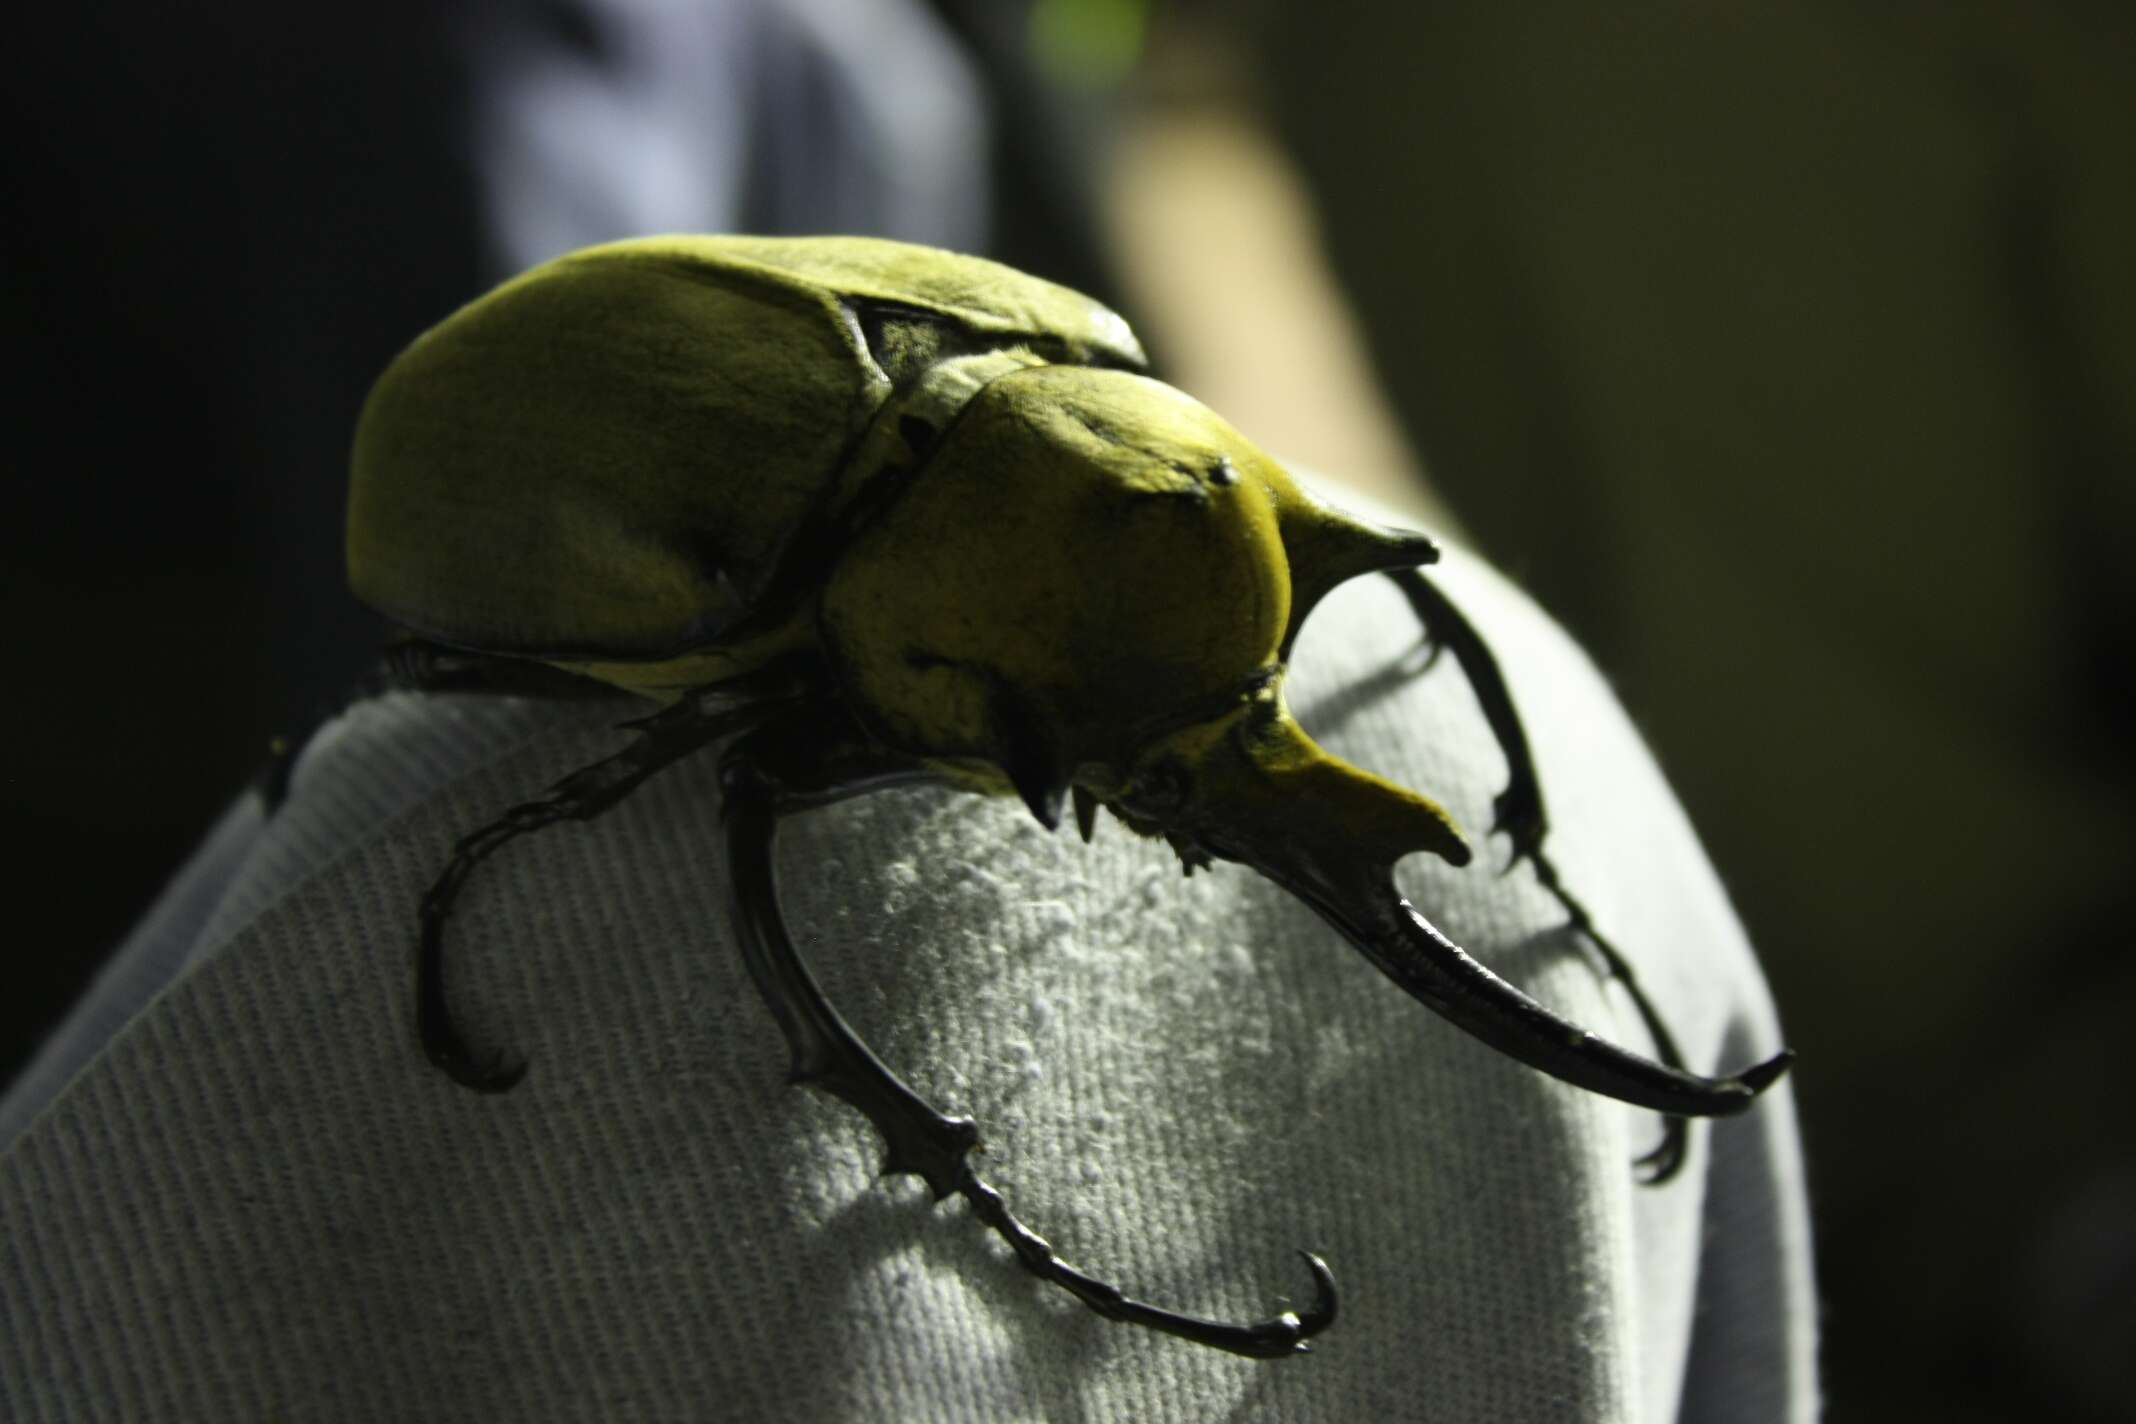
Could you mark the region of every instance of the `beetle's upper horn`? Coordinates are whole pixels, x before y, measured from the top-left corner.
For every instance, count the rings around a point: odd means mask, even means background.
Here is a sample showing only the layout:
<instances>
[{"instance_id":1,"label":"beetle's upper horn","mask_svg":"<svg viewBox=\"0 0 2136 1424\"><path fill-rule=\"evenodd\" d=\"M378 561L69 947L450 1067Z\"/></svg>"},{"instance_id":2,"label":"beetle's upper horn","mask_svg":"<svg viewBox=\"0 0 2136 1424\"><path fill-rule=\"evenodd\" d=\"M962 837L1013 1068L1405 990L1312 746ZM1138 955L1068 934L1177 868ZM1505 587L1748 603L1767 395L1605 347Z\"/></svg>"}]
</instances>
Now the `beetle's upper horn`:
<instances>
[{"instance_id":1,"label":"beetle's upper horn","mask_svg":"<svg viewBox=\"0 0 2136 1424\"><path fill-rule=\"evenodd\" d=\"M1620 1049L1560 1017L1484 967L1430 924L1395 888L1394 863L1412 850L1435 849L1458 865L1469 855L1442 811L1420 796L1332 757L1316 746L1280 709L1209 744L1195 771L1194 837L1207 851L1254 867L1304 900L1402 989L1465 1031L1530 1067L1582 1088L1663 1113L1709 1117L1740 1112L1787 1068L1787 1053L1731 1077L1702 1078Z\"/></svg>"},{"instance_id":2,"label":"beetle's upper horn","mask_svg":"<svg viewBox=\"0 0 2136 1424\"><path fill-rule=\"evenodd\" d=\"M1435 541L1420 532L1370 525L1334 508L1318 503L1292 487L1276 491L1277 517L1289 570L1291 601L1288 626L1280 648L1286 656L1307 616L1328 592L1349 579L1371 573L1410 568L1436 562L1441 554Z\"/></svg>"}]
</instances>

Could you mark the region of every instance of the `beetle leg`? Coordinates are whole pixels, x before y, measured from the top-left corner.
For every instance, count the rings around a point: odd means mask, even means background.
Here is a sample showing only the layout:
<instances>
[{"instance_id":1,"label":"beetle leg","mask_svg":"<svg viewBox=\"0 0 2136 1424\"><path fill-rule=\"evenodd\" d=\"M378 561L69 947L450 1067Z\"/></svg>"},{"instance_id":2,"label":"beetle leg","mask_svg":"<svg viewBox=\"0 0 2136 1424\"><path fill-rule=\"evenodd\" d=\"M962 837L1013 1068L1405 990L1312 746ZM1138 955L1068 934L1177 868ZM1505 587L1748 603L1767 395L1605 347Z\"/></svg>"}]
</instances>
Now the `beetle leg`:
<instances>
[{"instance_id":1,"label":"beetle leg","mask_svg":"<svg viewBox=\"0 0 2136 1424\"><path fill-rule=\"evenodd\" d=\"M1495 830L1508 832L1514 847L1505 871L1529 859L1539 881L1569 915L1574 929L1597 950L1611 974L1628 991L1653 1040L1658 1062L1680 1072L1685 1066L1671 1032L1637 980L1630 964L1594 925L1586 907L1563 886L1555 866L1541 847L1548 830L1547 813L1525 732L1503 674L1484 639L1450 599L1415 568L1390 572L1424 625L1433 661L1442 649L1453 651L1507 760L1509 784L1494 802ZM1659 1186L1677 1175L1685 1158L1687 1126L1681 1115L1665 1114L1662 1142L1635 1160L1645 1184Z\"/></svg>"},{"instance_id":2,"label":"beetle leg","mask_svg":"<svg viewBox=\"0 0 2136 1424\"><path fill-rule=\"evenodd\" d=\"M1494 831L1508 834L1514 851L1505 868L1508 872L1523 859L1538 860L1549 825L1538 778L1523 726L1503 674L1483 637L1452 602L1416 568L1388 571L1388 577L1402 590L1422 623L1435 657L1440 648L1453 652L1508 763L1508 785L1494 800Z\"/></svg>"},{"instance_id":3,"label":"beetle leg","mask_svg":"<svg viewBox=\"0 0 2136 1424\"><path fill-rule=\"evenodd\" d=\"M358 686L357 698L398 690L443 693L468 693L521 696L554 700L579 700L617 697L617 687L541 662L456 649L415 637L404 637L389 643L378 667Z\"/></svg>"},{"instance_id":4,"label":"beetle leg","mask_svg":"<svg viewBox=\"0 0 2136 1424\"><path fill-rule=\"evenodd\" d=\"M1593 924L1585 905L1560 884L1554 864L1539 854L1534 860L1536 875L1569 913L1573 929L1599 953L1612 977L1628 992L1654 1044L1656 1059L1670 1069L1685 1070L1684 1060L1669 1028L1637 979L1631 964ZM1663 1138L1655 1147L1634 1160L1644 1185L1661 1186L1677 1175L1685 1161L1688 1131L1687 1120L1681 1115L1663 1113Z\"/></svg>"},{"instance_id":5,"label":"beetle leg","mask_svg":"<svg viewBox=\"0 0 2136 1424\"><path fill-rule=\"evenodd\" d=\"M566 820L589 820L612 808L654 773L709 744L763 720L793 699L782 673L742 678L698 692L648 717L626 724L639 735L622 750L561 779L543 798L517 806L458 841L447 864L421 902L417 968L417 1016L421 1045L432 1063L466 1088L486 1092L507 1092L524 1076L525 1062L498 1052L483 1057L472 1051L454 1021L443 988L443 928L462 887L478 865L515 837Z\"/></svg>"},{"instance_id":6,"label":"beetle leg","mask_svg":"<svg viewBox=\"0 0 2136 1424\"><path fill-rule=\"evenodd\" d=\"M970 1118L942 1115L880 1062L830 1004L791 942L777 899L773 868L773 850L780 799L775 786L749 754L747 741L730 750L722 769L723 812L731 915L746 968L791 1048L789 1082L820 1087L862 1111L882 1133L889 1149L884 1171L921 1175L939 1200L957 1189L967 1154L978 1142L978 1128Z\"/></svg>"},{"instance_id":7,"label":"beetle leg","mask_svg":"<svg viewBox=\"0 0 2136 1424\"><path fill-rule=\"evenodd\" d=\"M356 681L343 702L316 713L300 735L276 734L269 739L266 758L251 783L261 797L267 814L272 816L286 800L295 763L320 728L354 704L392 691L486 693L575 700L617 696L617 688L543 663L453 649L415 637L401 637L389 643L379 663Z\"/></svg>"},{"instance_id":8,"label":"beetle leg","mask_svg":"<svg viewBox=\"0 0 2136 1424\"><path fill-rule=\"evenodd\" d=\"M805 769L806 783L795 785L776 778L769 765L792 759L778 749L802 746L790 726L764 729L729 748L722 770L723 815L732 917L746 967L792 1050L790 1081L815 1086L848 1102L869 1118L888 1144L884 1172L920 1175L937 1199L960 1193L980 1221L1008 1242L1022 1265L1039 1279L1061 1287L1097 1314L1252 1358L1277 1358L1306 1350L1309 1338L1331 1325L1338 1310L1332 1274L1318 1257L1302 1252L1314 1279L1315 1301L1303 1314L1287 1311L1265 1321L1239 1325L1189 1316L1140 1302L1062 1260L1048 1242L1013 1216L1000 1194L973 1171L969 1160L980 1134L972 1118L943 1114L881 1062L831 1005L789 936L777 898L773 851L778 818L783 810L827 802L918 774L909 768L885 768L841 784L818 764ZM851 746L831 755L855 756Z\"/></svg>"}]
</instances>

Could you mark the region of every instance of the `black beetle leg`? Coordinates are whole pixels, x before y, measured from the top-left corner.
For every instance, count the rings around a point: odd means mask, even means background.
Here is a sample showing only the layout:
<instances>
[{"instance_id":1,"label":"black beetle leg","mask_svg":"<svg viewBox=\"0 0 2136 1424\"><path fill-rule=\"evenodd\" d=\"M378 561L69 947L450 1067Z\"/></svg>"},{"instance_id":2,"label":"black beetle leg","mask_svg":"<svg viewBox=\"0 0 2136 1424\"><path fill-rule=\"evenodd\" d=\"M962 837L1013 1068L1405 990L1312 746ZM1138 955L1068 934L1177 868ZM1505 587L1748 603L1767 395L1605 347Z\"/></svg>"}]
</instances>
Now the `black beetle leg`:
<instances>
[{"instance_id":1,"label":"black beetle leg","mask_svg":"<svg viewBox=\"0 0 2136 1424\"><path fill-rule=\"evenodd\" d=\"M389 644L378 666L357 686L357 699L395 690L520 696L548 700L584 700L619 696L615 686L542 662L452 648L415 637L403 637Z\"/></svg>"},{"instance_id":2,"label":"black beetle leg","mask_svg":"<svg viewBox=\"0 0 2136 1424\"><path fill-rule=\"evenodd\" d=\"M391 642L377 665L356 681L342 701L314 714L301 735L276 734L269 739L266 758L252 781L268 815L275 814L287 798L294 767L304 748L325 724L357 703L394 691L512 695L551 700L581 700L618 697L617 688L543 663L454 649L407 636Z\"/></svg>"},{"instance_id":3,"label":"black beetle leg","mask_svg":"<svg viewBox=\"0 0 2136 1424\"><path fill-rule=\"evenodd\" d=\"M1597 950L1612 975L1627 989L1653 1040L1656 1060L1675 1070L1686 1068L1673 1036L1640 985L1628 961L1594 925L1586 907L1563 886L1555 865L1541 848L1549 825L1532 754L1505 678L1486 642L1451 599L1414 568L1389 572L1423 624L1435 658L1440 647L1454 652L1508 764L1509 784L1494 802L1495 830L1507 832L1514 848L1505 870L1509 871L1523 859L1530 861L1541 884L1561 904L1576 930ZM1688 1123L1680 1116L1665 1114L1662 1142L1635 1160L1644 1184L1659 1186L1674 1177L1684 1164Z\"/></svg>"},{"instance_id":4,"label":"black beetle leg","mask_svg":"<svg viewBox=\"0 0 2136 1424\"><path fill-rule=\"evenodd\" d=\"M429 1060L463 1086L482 1092L507 1092L524 1076L526 1064L500 1053L479 1056L470 1049L454 1021L443 988L443 928L460 891L477 865L517 836L566 820L589 820L612 808L654 773L709 744L753 725L793 700L785 675L774 673L714 686L647 717L625 724L639 735L623 750L563 778L540 800L519 805L457 842L450 860L421 902L417 968L417 1013L420 1041Z\"/></svg>"},{"instance_id":5,"label":"black beetle leg","mask_svg":"<svg viewBox=\"0 0 2136 1424\"><path fill-rule=\"evenodd\" d=\"M939 1200L957 1189L967 1153L978 1143L978 1130L970 1118L942 1115L880 1062L830 1004L787 934L776 896L773 853L778 806L776 790L750 757L747 739L729 751L722 766L723 820L731 916L746 968L791 1048L789 1082L814 1086L840 1097L865 1114L882 1133L889 1147L884 1172L909 1172L922 1176Z\"/></svg>"},{"instance_id":6,"label":"black beetle leg","mask_svg":"<svg viewBox=\"0 0 2136 1424\"><path fill-rule=\"evenodd\" d=\"M1484 639L1454 604L1416 568L1388 571L1424 625L1434 656L1441 647L1454 653L1508 764L1508 784L1494 801L1494 831L1509 835L1513 853L1505 868L1508 872L1523 859L1537 860L1549 826L1540 786L1525 732L1502 671Z\"/></svg>"},{"instance_id":7,"label":"black beetle leg","mask_svg":"<svg viewBox=\"0 0 2136 1424\"><path fill-rule=\"evenodd\" d=\"M1573 928L1596 949L1613 977L1627 990L1654 1043L1656 1060L1671 1068L1685 1070L1684 1060L1671 1032L1640 984L1628 960L1595 927L1584 905L1559 883L1555 867L1547 858L1537 857L1535 866L1538 877L1570 914ZM1689 1121L1682 1116L1664 1113L1662 1140L1651 1150L1635 1159L1643 1185L1660 1186L1676 1176L1685 1162Z\"/></svg>"},{"instance_id":8,"label":"black beetle leg","mask_svg":"<svg viewBox=\"0 0 2136 1424\"><path fill-rule=\"evenodd\" d=\"M1337 1307L1332 1275L1319 1257L1305 1255L1315 1283L1315 1302L1305 1313L1285 1312L1267 1321L1238 1325L1187 1316L1137 1301L1063 1261L1045 1240L1013 1217L999 1193L974 1173L969 1158L980 1137L972 1118L942 1114L880 1061L831 1005L790 939L777 898L773 852L778 817L785 810L834 800L917 775L910 769L881 769L841 783L819 764L803 769L803 785L775 779L768 765L789 762L797 742L791 727L775 727L744 738L728 750L722 767L723 819L733 921L746 966L793 1052L790 1081L816 1086L845 1100L868 1117L888 1144L884 1172L920 1175L937 1199L961 1193L979 1220L1002 1237L1030 1273L1069 1292L1106 1319L1152 1328L1207 1346L1254 1358L1276 1358L1305 1350L1307 1340L1333 1323Z\"/></svg>"}]
</instances>

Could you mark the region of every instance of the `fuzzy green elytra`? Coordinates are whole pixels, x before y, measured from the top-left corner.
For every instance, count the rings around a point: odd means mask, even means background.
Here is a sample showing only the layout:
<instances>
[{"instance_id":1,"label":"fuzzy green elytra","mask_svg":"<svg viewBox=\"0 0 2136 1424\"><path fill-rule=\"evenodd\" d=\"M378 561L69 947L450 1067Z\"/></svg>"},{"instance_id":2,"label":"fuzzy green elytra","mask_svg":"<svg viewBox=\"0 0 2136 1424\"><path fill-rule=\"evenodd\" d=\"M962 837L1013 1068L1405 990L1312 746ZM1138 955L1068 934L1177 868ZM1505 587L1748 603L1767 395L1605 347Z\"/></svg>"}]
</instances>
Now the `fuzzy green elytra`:
<instances>
[{"instance_id":1,"label":"fuzzy green elytra","mask_svg":"<svg viewBox=\"0 0 2136 1424\"><path fill-rule=\"evenodd\" d=\"M1335 1318L1333 1277L1314 1256L1315 1304L1248 1326L1199 1319L1143 1304L1066 1264L970 1169L975 1124L938 1112L882 1065L827 1003L787 935L772 878L772 838L784 812L924 779L1019 797L1050 831L1069 799L1086 840L1102 807L1138 833L1166 837L1189 870L1223 859L1251 866L1297 895L1409 994L1492 1046L1561 1080L1670 1115L1664 1145L1644 1161L1661 1180L1681 1162L1682 1118L1740 1112L1785 1069L1786 1053L1728 1078L1685 1072L1666 1029L1543 853L1543 804L1510 695L1481 638L1418 569L1438 556L1427 536L1369 525L1319 503L1216 413L1144 373L1141 347L1119 317L1078 294L975 257L863 238L663 237L589 248L511 280L416 340L377 382L356 433L347 556L356 593L414 635L398 665L419 686L617 687L658 703L626 747L465 838L421 907L417 1022L431 1061L470 1088L508 1089L524 1066L475 1056L454 1027L442 990L442 925L472 868L517 833L602 813L660 768L703 748L719 748L730 908L749 971L793 1050L794 1075L859 1106L887 1139L890 1169L920 1174L938 1197L960 1192L1031 1270L1103 1314L1253 1357L1290 1355ZM1438 805L1321 751L1284 708L1283 670L1302 622L1333 587L1385 572L1468 675L1512 769L1497 824L1631 989L1662 1061L1633 1056L1578 1029L1480 967L1394 889L1393 864L1418 850L1464 865L1471 850Z\"/></svg>"}]
</instances>

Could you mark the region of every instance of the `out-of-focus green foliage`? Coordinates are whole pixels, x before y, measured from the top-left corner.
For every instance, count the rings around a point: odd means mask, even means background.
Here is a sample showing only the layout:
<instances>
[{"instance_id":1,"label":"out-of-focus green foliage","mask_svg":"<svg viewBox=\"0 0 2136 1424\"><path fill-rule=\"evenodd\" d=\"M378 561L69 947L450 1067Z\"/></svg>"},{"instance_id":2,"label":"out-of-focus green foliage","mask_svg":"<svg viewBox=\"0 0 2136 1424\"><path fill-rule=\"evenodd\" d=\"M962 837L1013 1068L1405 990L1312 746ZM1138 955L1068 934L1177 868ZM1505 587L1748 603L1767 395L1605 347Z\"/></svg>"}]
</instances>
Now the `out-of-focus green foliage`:
<instances>
[{"instance_id":1,"label":"out-of-focus green foliage","mask_svg":"<svg viewBox=\"0 0 2136 1424\"><path fill-rule=\"evenodd\" d=\"M1029 11L1028 48L1033 67L1046 78L1074 90L1098 90L1113 87L1129 75L1142 53L1149 23L1149 0L1035 0Z\"/></svg>"}]
</instances>

